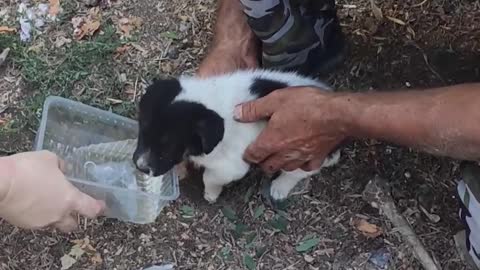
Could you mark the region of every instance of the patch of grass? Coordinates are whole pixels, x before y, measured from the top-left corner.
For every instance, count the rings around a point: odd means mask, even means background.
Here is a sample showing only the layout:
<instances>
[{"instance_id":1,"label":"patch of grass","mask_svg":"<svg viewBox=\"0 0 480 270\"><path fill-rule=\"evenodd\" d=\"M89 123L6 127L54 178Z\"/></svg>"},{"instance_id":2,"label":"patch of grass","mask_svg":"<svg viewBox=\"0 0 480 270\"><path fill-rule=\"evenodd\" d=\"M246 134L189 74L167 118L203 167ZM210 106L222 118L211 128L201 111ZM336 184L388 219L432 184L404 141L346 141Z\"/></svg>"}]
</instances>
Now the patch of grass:
<instances>
[{"instance_id":1,"label":"patch of grass","mask_svg":"<svg viewBox=\"0 0 480 270\"><path fill-rule=\"evenodd\" d=\"M44 94L53 94L66 96L70 95L75 83L86 79L93 72L93 67L97 67L94 70L107 78L111 78L113 69L108 65L115 50L122 44L117 37L113 26L107 27L103 35L99 35L94 41L74 42L71 46L57 52L50 54L47 51L45 55L29 52L24 49L23 56L16 60L22 66L22 73L26 81L32 89Z\"/></svg>"},{"instance_id":2,"label":"patch of grass","mask_svg":"<svg viewBox=\"0 0 480 270\"><path fill-rule=\"evenodd\" d=\"M54 48L53 44L46 42L44 47L39 51L30 50L14 36L0 36L0 47L11 47L10 61L20 68L26 87L27 96L23 105L26 116L25 122L29 123L35 129L39 119L44 101L47 96L54 95L65 97L106 109L111 109L117 113L129 116L133 115L136 106L131 102L126 102L112 107L106 100L107 96L117 98L121 96L122 84L115 75L113 56L116 49L127 41L120 40L113 25L106 25L103 29L103 33L90 40L72 43L61 48ZM80 94L75 93L75 89L83 89Z\"/></svg>"}]
</instances>

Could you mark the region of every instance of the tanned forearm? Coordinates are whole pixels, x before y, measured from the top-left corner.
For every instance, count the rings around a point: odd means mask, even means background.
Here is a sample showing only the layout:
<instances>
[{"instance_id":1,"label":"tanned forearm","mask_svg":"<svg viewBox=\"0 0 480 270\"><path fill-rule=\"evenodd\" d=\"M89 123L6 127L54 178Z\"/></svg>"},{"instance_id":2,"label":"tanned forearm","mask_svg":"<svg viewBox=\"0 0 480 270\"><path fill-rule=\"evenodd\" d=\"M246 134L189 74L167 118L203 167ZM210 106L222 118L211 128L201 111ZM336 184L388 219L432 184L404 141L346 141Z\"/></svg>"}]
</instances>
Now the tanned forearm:
<instances>
[{"instance_id":1,"label":"tanned forearm","mask_svg":"<svg viewBox=\"0 0 480 270\"><path fill-rule=\"evenodd\" d=\"M480 84L466 84L421 91L412 91L346 94L341 96L340 100L346 113L345 117L348 122L348 133L358 138L372 138L391 142L418 149L432 154L467 160L480 160Z\"/></svg>"},{"instance_id":2,"label":"tanned forearm","mask_svg":"<svg viewBox=\"0 0 480 270\"><path fill-rule=\"evenodd\" d=\"M212 47L217 48L234 49L236 52L245 56L249 56L252 54L256 54L257 40L249 26L245 15L243 12L243 7L239 0L220 0L217 15L217 21L216 21L214 37Z\"/></svg>"}]
</instances>

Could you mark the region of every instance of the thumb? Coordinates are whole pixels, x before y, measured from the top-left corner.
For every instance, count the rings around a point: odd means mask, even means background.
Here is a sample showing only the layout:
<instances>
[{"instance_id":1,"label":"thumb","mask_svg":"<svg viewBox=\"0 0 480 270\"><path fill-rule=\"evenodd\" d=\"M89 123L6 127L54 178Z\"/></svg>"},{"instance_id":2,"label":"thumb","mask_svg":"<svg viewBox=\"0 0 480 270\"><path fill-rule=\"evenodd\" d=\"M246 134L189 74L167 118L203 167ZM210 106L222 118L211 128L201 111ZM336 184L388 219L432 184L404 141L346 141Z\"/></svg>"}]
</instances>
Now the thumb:
<instances>
[{"instance_id":1,"label":"thumb","mask_svg":"<svg viewBox=\"0 0 480 270\"><path fill-rule=\"evenodd\" d=\"M97 200L85 194L78 191L78 195L76 200L74 201L73 210L74 211L75 211L81 215L90 218L94 218L101 214L105 209L105 203L102 201Z\"/></svg>"},{"instance_id":2,"label":"thumb","mask_svg":"<svg viewBox=\"0 0 480 270\"><path fill-rule=\"evenodd\" d=\"M267 118L268 118L274 113L278 100L271 97L271 96L267 96L256 100L243 103L236 106L234 112L234 119L240 122L253 122Z\"/></svg>"}]
</instances>

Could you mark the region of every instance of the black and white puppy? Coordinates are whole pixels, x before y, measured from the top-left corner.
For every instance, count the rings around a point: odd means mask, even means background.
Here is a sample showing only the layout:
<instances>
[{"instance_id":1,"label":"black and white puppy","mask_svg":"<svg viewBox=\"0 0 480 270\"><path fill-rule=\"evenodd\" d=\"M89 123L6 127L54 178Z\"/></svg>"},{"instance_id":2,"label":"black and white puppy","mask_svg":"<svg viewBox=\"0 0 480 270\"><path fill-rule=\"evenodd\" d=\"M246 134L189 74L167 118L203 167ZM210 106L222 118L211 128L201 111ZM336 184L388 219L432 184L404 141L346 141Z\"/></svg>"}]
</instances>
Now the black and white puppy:
<instances>
[{"instance_id":1,"label":"black and white puppy","mask_svg":"<svg viewBox=\"0 0 480 270\"><path fill-rule=\"evenodd\" d=\"M277 89L293 86L314 86L324 89L331 89L321 82L292 73L262 70L248 70L214 77L204 78L182 76L178 79L156 80L147 89L146 93L141 99L139 109L139 131L138 144L133 159L139 170L147 173L152 171L155 176L162 175L184 160L189 159L195 164L205 168L203 179L205 187L204 198L210 202L215 202L220 194L224 185L244 177L250 169L250 165L242 159L244 152L249 144L253 142L266 125L266 121L251 123L239 123L233 119L235 105L262 97ZM286 199L290 190L301 180L319 171L308 172L298 169L290 172L282 171L272 183L270 193L274 200ZM322 167L331 166L338 162L340 154L337 150L323 163Z\"/></svg>"}]
</instances>

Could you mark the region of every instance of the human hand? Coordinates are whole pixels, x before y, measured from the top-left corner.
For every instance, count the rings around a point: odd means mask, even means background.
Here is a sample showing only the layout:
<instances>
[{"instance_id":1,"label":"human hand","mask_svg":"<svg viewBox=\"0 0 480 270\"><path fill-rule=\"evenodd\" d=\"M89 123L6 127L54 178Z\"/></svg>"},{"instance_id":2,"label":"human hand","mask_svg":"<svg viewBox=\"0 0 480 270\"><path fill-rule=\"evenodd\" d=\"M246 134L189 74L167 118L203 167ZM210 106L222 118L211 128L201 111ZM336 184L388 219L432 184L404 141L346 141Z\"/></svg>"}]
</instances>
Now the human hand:
<instances>
[{"instance_id":1,"label":"human hand","mask_svg":"<svg viewBox=\"0 0 480 270\"><path fill-rule=\"evenodd\" d=\"M55 154L46 151L28 152L0 158L2 174L0 194L0 216L13 225L27 229L36 229L48 226L53 226L64 232L74 231L77 225L75 213L91 218L95 217L103 212L105 204L82 193L67 180L61 170L63 163Z\"/></svg>"},{"instance_id":2,"label":"human hand","mask_svg":"<svg viewBox=\"0 0 480 270\"><path fill-rule=\"evenodd\" d=\"M346 126L341 106L337 102L339 95L310 87L294 87L275 91L265 97L239 105L235 108L235 118L242 122L253 122L264 119L269 119L267 126L253 143L247 148L244 157L247 161L258 164L267 172L272 173L282 169L290 171L300 168L309 171L320 168L325 158L347 137Z\"/></svg>"}]
</instances>

